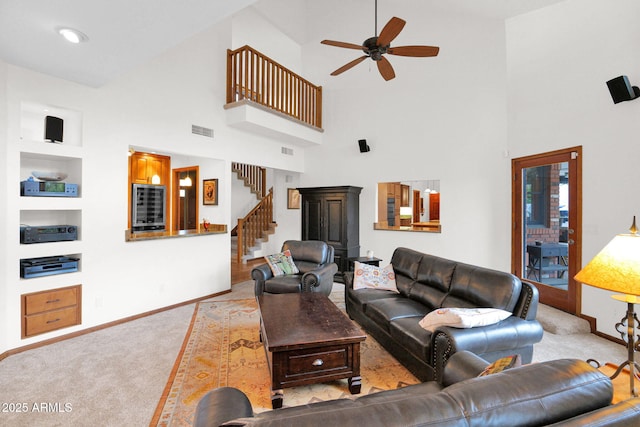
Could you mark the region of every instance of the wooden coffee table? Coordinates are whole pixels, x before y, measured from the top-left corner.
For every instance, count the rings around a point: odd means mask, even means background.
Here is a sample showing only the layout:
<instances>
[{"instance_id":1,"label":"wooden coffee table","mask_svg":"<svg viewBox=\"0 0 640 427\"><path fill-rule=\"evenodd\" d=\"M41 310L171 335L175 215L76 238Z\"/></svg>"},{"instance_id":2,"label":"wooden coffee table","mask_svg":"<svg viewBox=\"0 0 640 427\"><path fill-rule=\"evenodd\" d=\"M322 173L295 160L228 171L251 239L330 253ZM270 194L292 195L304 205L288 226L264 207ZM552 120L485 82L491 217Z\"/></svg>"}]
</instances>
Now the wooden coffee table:
<instances>
[{"instance_id":1,"label":"wooden coffee table","mask_svg":"<svg viewBox=\"0 0 640 427\"><path fill-rule=\"evenodd\" d=\"M359 394L361 389L360 364L360 344L367 337L358 326L353 322L325 296L318 293L264 294L258 298L261 318L261 338L264 344L272 379L271 393L273 409L282 407L283 399L283 388L319 383L348 378L349 391L353 394Z\"/></svg>"}]
</instances>

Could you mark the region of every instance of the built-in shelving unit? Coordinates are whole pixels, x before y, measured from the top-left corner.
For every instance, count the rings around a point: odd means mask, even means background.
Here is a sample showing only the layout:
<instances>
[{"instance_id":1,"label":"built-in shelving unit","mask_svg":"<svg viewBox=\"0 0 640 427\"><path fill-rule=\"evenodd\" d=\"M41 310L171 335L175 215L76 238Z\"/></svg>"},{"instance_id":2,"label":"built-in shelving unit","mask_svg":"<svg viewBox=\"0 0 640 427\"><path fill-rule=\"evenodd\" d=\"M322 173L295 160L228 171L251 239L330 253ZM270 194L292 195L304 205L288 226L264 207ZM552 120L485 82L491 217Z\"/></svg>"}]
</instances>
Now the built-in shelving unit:
<instances>
[{"instance_id":1,"label":"built-in shelving unit","mask_svg":"<svg viewBox=\"0 0 640 427\"><path fill-rule=\"evenodd\" d=\"M82 113L71 109L32 102L22 102L20 111L19 172L15 182L18 204L20 225L35 226L70 225L77 227L77 240L22 244L17 237L16 264L24 259L65 256L79 259L78 271L28 278L20 277L19 268L16 280L23 291L20 296L23 318L21 336L25 338L81 324L82 266L83 245L82 238L82 180L83 170ZM48 196L20 196L21 182L33 177L35 172L63 173L67 175L61 182L78 185L78 197ZM63 142L50 142L45 140L45 116L59 117L64 120Z\"/></svg>"}]
</instances>

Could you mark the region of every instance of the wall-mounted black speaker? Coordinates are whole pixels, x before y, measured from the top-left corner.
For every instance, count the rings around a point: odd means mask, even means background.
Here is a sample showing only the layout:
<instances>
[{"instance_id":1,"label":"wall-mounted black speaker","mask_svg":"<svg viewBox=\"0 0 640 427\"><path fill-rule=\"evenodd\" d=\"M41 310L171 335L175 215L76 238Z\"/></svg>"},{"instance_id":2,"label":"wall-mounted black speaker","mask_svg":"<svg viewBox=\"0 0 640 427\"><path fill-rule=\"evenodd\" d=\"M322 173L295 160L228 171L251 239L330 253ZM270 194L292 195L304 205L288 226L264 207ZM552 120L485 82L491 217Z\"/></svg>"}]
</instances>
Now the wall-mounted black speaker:
<instances>
[{"instance_id":1,"label":"wall-mounted black speaker","mask_svg":"<svg viewBox=\"0 0 640 427\"><path fill-rule=\"evenodd\" d=\"M629 101L634 99L640 96L640 89L630 84L627 76L620 76L610 80L606 82L609 89L610 93L615 104L625 101Z\"/></svg>"},{"instance_id":2,"label":"wall-mounted black speaker","mask_svg":"<svg viewBox=\"0 0 640 427\"><path fill-rule=\"evenodd\" d=\"M51 116L45 116L45 140L53 142L63 142L63 119L57 117Z\"/></svg>"},{"instance_id":3,"label":"wall-mounted black speaker","mask_svg":"<svg viewBox=\"0 0 640 427\"><path fill-rule=\"evenodd\" d=\"M361 139L359 140L358 140L360 152L362 153L371 151L370 150L370 147L367 145L366 140L367 139Z\"/></svg>"}]
</instances>

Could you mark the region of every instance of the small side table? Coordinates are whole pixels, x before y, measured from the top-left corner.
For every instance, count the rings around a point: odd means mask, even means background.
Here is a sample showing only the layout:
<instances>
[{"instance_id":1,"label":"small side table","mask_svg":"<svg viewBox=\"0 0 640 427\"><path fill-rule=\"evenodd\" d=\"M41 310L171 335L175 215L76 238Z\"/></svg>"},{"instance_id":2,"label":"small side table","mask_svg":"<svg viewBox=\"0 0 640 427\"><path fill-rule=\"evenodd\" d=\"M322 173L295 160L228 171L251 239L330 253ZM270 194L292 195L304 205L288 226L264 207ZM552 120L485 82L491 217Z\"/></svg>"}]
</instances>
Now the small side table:
<instances>
[{"instance_id":1,"label":"small side table","mask_svg":"<svg viewBox=\"0 0 640 427\"><path fill-rule=\"evenodd\" d=\"M366 257L352 257L348 258L348 265L349 271L353 271L354 269L354 265L356 261L365 264L373 265L379 267L379 264L382 259L374 257L370 258L365 256Z\"/></svg>"},{"instance_id":2,"label":"small side table","mask_svg":"<svg viewBox=\"0 0 640 427\"><path fill-rule=\"evenodd\" d=\"M555 274L559 280L568 269L567 257L568 257L568 243L542 243L541 245L533 244L527 245L528 260L527 271L527 279L533 273L534 279L541 283L544 275L550 275ZM552 260L558 262L549 262ZM565 283L568 280L564 279Z\"/></svg>"}]
</instances>

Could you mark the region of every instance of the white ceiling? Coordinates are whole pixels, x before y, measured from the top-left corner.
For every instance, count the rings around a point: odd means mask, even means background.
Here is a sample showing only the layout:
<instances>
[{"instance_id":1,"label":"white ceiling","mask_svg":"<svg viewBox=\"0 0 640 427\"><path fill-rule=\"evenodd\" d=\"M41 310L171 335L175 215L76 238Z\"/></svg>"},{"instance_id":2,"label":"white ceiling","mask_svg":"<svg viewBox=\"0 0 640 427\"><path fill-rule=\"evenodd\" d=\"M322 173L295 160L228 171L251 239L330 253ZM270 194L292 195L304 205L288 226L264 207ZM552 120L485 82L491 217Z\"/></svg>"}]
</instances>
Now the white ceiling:
<instances>
[{"instance_id":1,"label":"white ceiling","mask_svg":"<svg viewBox=\"0 0 640 427\"><path fill-rule=\"evenodd\" d=\"M212 26L241 9L255 3L256 9L290 37L301 44L310 37L305 32L305 20L291 19L291 12L304 11L304 5L313 1L318 8L317 0L67 0L0 0L0 58L5 62L90 86L100 87L119 75L145 62L194 35ZM399 0L404 2L418 1L440 10L474 14L503 19L553 4L565 0ZM87 34L90 41L77 45L72 45L64 41L54 30L60 26L70 26ZM373 0L349 0L362 3L364 7L373 8Z\"/></svg>"},{"instance_id":2,"label":"white ceiling","mask_svg":"<svg viewBox=\"0 0 640 427\"><path fill-rule=\"evenodd\" d=\"M9 63L91 86L99 87L124 72L147 61L184 40L202 31L255 1L251 0L29 0L0 0L0 58ZM69 26L81 31L89 36L89 42L73 45L63 40L54 29L59 26Z\"/></svg>"}]
</instances>

